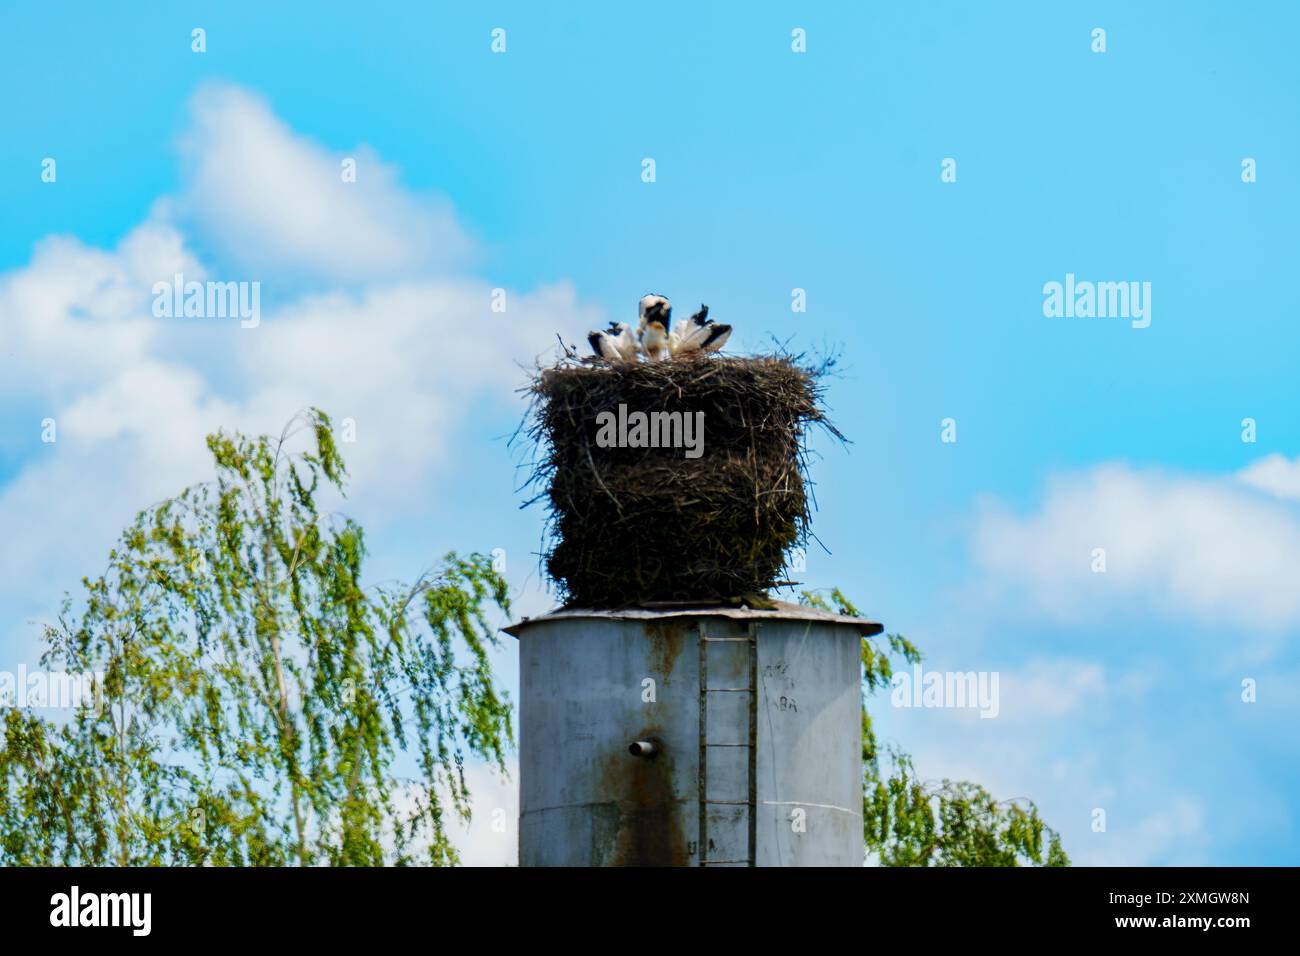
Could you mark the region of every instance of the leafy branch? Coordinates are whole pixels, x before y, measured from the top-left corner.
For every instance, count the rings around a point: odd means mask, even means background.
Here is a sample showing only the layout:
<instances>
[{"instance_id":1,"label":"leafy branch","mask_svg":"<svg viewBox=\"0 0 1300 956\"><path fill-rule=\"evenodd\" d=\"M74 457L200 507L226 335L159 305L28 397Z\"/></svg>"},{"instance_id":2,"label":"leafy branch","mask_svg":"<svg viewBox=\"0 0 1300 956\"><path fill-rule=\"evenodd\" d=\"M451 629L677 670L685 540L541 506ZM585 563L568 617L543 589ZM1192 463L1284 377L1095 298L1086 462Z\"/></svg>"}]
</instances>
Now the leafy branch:
<instances>
[{"instance_id":1,"label":"leafy branch","mask_svg":"<svg viewBox=\"0 0 1300 956\"><path fill-rule=\"evenodd\" d=\"M44 668L102 674L100 707L79 710L58 724L12 708L6 713L0 764L0 862L21 864L360 865L457 862L446 832L449 815L467 820L471 807L463 767L471 755L504 769L505 752L513 743L510 702L493 679L488 655L498 640L488 610L510 611L506 583L483 555L449 556L411 585L364 586L365 537L362 528L347 517L323 516L317 500L325 491L342 494L347 473L326 414L308 408L274 437L218 433L207 438L216 476L140 513L110 553L106 572L84 584L78 605L68 597L56 624L45 627ZM414 763L418 776L397 776L398 766Z\"/></svg>"}]
</instances>

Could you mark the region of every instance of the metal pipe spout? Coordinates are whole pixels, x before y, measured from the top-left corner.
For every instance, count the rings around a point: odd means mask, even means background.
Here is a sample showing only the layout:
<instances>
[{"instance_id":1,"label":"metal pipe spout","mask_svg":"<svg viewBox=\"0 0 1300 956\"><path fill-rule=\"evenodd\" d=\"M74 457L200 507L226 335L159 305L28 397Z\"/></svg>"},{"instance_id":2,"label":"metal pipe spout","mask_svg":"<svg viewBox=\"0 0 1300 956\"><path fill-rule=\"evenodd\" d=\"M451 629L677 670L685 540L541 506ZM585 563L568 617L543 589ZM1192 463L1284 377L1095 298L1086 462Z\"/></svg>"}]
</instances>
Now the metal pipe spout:
<instances>
[{"instance_id":1,"label":"metal pipe spout","mask_svg":"<svg viewBox=\"0 0 1300 956\"><path fill-rule=\"evenodd\" d=\"M653 740L640 740L632 742L628 749L629 753L634 756L647 758L654 757L659 751L659 746L657 742Z\"/></svg>"}]
</instances>

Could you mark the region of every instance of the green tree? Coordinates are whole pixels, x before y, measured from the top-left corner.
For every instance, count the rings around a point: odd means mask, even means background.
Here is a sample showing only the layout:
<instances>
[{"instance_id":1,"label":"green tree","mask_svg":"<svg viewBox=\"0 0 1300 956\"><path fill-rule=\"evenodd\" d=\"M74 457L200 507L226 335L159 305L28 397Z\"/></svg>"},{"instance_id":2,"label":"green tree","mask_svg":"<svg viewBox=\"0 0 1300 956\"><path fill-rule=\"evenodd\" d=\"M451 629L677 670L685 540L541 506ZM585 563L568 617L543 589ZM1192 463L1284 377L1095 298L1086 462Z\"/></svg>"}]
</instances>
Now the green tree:
<instances>
[{"instance_id":1,"label":"green tree","mask_svg":"<svg viewBox=\"0 0 1300 956\"><path fill-rule=\"evenodd\" d=\"M862 640L862 751L864 771L864 836L868 852L886 866L1069 866L1069 861L1057 833L1042 820L1035 803L1022 799L998 801L985 788L968 781L925 781L918 776L908 754L895 747L880 749L866 703L877 690L890 686L894 660L917 664L923 658L918 648L900 634L887 634L883 643L869 637ZM806 591L801 594L802 604L853 617L864 616L837 587L828 595Z\"/></svg>"},{"instance_id":2,"label":"green tree","mask_svg":"<svg viewBox=\"0 0 1300 956\"><path fill-rule=\"evenodd\" d=\"M471 754L504 768L504 752L513 742L510 703L493 681L487 653L498 639L486 616L495 607L508 614L507 586L486 557L448 555L440 567L408 585L363 586L364 536L355 521L318 510L318 494L342 492L346 473L327 416L314 408L298 415L277 439L216 433L207 438L217 477L141 513L111 552L105 574L83 581L84 597L44 630L43 668L97 674L95 704L56 724L15 708L6 708L0 754L0 862L19 864L365 865L457 862L446 832L448 814L469 817L464 761ZM401 762L414 768L411 777L395 774ZM307 450L289 451L298 435Z\"/></svg>"}]
</instances>

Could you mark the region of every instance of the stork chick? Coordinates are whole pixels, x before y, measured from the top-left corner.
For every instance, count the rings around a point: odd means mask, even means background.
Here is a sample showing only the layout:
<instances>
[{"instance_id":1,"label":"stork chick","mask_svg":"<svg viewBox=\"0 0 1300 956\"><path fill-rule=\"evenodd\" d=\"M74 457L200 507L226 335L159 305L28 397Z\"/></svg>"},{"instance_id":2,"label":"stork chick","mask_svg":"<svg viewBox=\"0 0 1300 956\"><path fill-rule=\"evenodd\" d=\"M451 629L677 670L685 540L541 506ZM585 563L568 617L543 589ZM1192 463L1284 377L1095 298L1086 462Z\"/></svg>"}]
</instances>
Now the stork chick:
<instances>
[{"instance_id":1,"label":"stork chick","mask_svg":"<svg viewBox=\"0 0 1300 956\"><path fill-rule=\"evenodd\" d=\"M672 347L674 356L689 354L695 352L711 352L720 350L728 339L733 328L729 325L716 323L707 318L709 309L707 305L702 304L701 309L688 319L678 323L674 330Z\"/></svg>"},{"instance_id":2,"label":"stork chick","mask_svg":"<svg viewBox=\"0 0 1300 956\"><path fill-rule=\"evenodd\" d=\"M639 308L640 322L638 338L641 349L648 359L658 361L670 358L672 354L671 341L671 304L666 297L655 294L649 294L642 297Z\"/></svg>"},{"instance_id":3,"label":"stork chick","mask_svg":"<svg viewBox=\"0 0 1300 956\"><path fill-rule=\"evenodd\" d=\"M591 331L588 336L588 341L597 356L610 364L633 362L637 361L637 339L628 324L611 322L606 331Z\"/></svg>"}]
</instances>

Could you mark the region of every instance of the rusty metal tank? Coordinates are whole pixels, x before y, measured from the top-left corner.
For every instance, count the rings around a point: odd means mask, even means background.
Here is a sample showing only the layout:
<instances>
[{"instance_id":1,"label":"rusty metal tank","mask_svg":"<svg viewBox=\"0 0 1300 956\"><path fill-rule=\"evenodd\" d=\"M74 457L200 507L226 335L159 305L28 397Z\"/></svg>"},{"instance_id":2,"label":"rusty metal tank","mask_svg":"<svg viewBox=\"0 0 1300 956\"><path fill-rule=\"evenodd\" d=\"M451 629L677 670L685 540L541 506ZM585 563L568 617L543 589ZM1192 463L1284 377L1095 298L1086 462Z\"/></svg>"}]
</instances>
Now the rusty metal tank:
<instances>
[{"instance_id":1,"label":"rusty metal tank","mask_svg":"<svg viewBox=\"0 0 1300 956\"><path fill-rule=\"evenodd\" d=\"M779 602L772 608L674 606L613 611L565 609L506 628L520 641L520 861L521 866L862 866L863 860L860 689L860 638L881 632L879 624Z\"/></svg>"}]
</instances>

